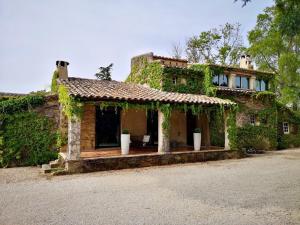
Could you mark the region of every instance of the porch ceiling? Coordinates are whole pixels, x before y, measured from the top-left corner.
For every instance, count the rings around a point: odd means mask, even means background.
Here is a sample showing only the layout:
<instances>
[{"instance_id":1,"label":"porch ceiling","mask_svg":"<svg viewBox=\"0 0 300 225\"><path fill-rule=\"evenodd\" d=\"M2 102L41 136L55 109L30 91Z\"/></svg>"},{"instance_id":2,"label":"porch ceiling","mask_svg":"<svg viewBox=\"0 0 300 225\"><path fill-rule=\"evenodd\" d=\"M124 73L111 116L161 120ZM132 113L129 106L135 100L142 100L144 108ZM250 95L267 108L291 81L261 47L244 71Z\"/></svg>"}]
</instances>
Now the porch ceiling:
<instances>
[{"instance_id":1,"label":"porch ceiling","mask_svg":"<svg viewBox=\"0 0 300 225\"><path fill-rule=\"evenodd\" d=\"M66 80L59 80L59 83L65 85L68 89L71 96L89 99L94 100L114 100L137 101L155 101L171 103L180 103L197 104L220 105L234 105L235 103L229 100L213 97L209 97L205 95L187 94L171 92L166 92L136 84L114 81L87 79L70 77Z\"/></svg>"}]
</instances>

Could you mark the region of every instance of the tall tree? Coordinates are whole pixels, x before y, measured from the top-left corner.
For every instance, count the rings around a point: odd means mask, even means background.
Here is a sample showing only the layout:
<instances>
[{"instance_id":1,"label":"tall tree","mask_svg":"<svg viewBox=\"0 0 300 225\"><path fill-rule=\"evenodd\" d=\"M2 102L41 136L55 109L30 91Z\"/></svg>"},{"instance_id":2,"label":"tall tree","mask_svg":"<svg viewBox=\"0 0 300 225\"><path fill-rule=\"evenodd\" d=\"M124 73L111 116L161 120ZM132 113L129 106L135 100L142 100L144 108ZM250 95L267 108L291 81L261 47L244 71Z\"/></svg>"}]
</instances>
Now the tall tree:
<instances>
[{"instance_id":1,"label":"tall tree","mask_svg":"<svg viewBox=\"0 0 300 225\"><path fill-rule=\"evenodd\" d=\"M256 25L253 30L249 31L248 38L250 44L249 53L253 56L257 66L261 69L272 71L277 74L277 91L282 102L286 104L292 102L295 106L300 100L300 50L299 52L300 44L300 26L299 22L300 16L300 2L297 0L275 0L275 6L266 8L263 13L258 15Z\"/></svg>"},{"instance_id":2,"label":"tall tree","mask_svg":"<svg viewBox=\"0 0 300 225\"><path fill-rule=\"evenodd\" d=\"M112 62L109 66L105 67L99 67L99 68L96 74L94 75L98 78L97 79L103 80L107 80L111 81L112 80L111 77L111 73L113 65L113 64Z\"/></svg>"},{"instance_id":3,"label":"tall tree","mask_svg":"<svg viewBox=\"0 0 300 225\"><path fill-rule=\"evenodd\" d=\"M244 50L245 52L245 47L243 46L242 37L240 31L240 24L232 24L226 23L226 24L217 28L212 29L208 31L201 32L199 36L194 36L188 39L186 46L186 53L190 62L195 63L218 63L224 65L234 65L238 63L239 57Z\"/></svg>"},{"instance_id":4,"label":"tall tree","mask_svg":"<svg viewBox=\"0 0 300 225\"><path fill-rule=\"evenodd\" d=\"M176 43L173 43L172 45L171 52L171 56L176 59L181 59L183 55L183 49L180 43L180 42Z\"/></svg>"}]
</instances>

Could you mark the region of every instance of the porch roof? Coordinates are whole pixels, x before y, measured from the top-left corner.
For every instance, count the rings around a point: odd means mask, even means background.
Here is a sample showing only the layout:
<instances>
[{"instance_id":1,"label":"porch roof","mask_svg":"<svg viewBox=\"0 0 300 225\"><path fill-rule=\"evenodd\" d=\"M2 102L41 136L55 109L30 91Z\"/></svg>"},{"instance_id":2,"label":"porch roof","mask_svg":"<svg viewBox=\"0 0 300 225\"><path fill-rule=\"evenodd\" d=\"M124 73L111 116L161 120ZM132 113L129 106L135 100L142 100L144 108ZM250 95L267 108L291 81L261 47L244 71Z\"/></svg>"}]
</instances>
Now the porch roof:
<instances>
[{"instance_id":1,"label":"porch roof","mask_svg":"<svg viewBox=\"0 0 300 225\"><path fill-rule=\"evenodd\" d=\"M101 80L70 77L66 80L59 79L59 83L65 85L68 89L70 95L74 97L84 98L91 100L114 100L137 101L155 101L171 103L182 103L197 104L220 105L234 105L235 103L229 100L213 97L209 97L205 95L189 94L162 91L137 84L114 81Z\"/></svg>"}]
</instances>

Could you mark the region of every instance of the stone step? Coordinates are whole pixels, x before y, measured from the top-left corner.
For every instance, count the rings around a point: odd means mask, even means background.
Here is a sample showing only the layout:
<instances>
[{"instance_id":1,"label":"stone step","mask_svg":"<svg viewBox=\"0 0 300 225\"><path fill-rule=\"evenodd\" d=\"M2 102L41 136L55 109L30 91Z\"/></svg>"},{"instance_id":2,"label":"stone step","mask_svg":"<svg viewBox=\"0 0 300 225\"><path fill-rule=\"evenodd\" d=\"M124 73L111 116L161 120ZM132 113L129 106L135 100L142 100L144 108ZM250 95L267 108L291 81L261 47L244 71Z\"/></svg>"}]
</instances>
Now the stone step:
<instances>
[{"instance_id":1,"label":"stone step","mask_svg":"<svg viewBox=\"0 0 300 225\"><path fill-rule=\"evenodd\" d=\"M50 173L51 172L51 168L50 164L43 164L41 168L42 172L46 174L46 173Z\"/></svg>"}]
</instances>

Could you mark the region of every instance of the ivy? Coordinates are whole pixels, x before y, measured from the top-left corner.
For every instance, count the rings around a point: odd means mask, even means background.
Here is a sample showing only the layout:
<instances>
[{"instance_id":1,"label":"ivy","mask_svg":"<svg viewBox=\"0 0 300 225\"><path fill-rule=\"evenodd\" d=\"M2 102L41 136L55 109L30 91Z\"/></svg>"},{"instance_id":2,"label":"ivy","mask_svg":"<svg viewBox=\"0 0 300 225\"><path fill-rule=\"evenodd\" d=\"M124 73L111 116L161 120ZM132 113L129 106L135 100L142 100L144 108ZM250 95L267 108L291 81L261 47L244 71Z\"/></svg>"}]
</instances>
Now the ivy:
<instances>
[{"instance_id":1,"label":"ivy","mask_svg":"<svg viewBox=\"0 0 300 225\"><path fill-rule=\"evenodd\" d=\"M83 103L78 100L75 98L69 95L68 90L64 85L59 85L58 92L59 98L59 102L61 103L63 107L63 111L68 118L72 120L77 120L81 118L83 111Z\"/></svg>"},{"instance_id":2,"label":"ivy","mask_svg":"<svg viewBox=\"0 0 300 225\"><path fill-rule=\"evenodd\" d=\"M127 77L126 82L136 83L143 84L147 83L152 88L161 89L161 85L163 74L163 69L162 65L158 62L148 62L146 58L144 57L140 57L135 60L135 61L132 66L130 75Z\"/></svg>"},{"instance_id":3,"label":"ivy","mask_svg":"<svg viewBox=\"0 0 300 225\"><path fill-rule=\"evenodd\" d=\"M171 114L172 108L171 110L170 104L164 104L160 106L160 109L164 116L164 119L162 125L163 130L163 134L168 137L169 136L170 126L170 120Z\"/></svg>"},{"instance_id":4,"label":"ivy","mask_svg":"<svg viewBox=\"0 0 300 225\"><path fill-rule=\"evenodd\" d=\"M58 91L58 87L57 80L59 76L59 74L57 70L56 69L53 73L51 84L51 91L56 93Z\"/></svg>"},{"instance_id":5,"label":"ivy","mask_svg":"<svg viewBox=\"0 0 300 225\"><path fill-rule=\"evenodd\" d=\"M264 101L265 102L273 102L275 100L276 96L274 92L270 91L259 91L261 92L256 92L253 94L252 95L253 98Z\"/></svg>"},{"instance_id":6,"label":"ivy","mask_svg":"<svg viewBox=\"0 0 300 225\"><path fill-rule=\"evenodd\" d=\"M227 124L228 128L227 133L228 131L228 136L230 148L232 150L234 150L238 148L237 143L237 135L236 118L236 108L232 110L229 113L227 120Z\"/></svg>"},{"instance_id":7,"label":"ivy","mask_svg":"<svg viewBox=\"0 0 300 225\"><path fill-rule=\"evenodd\" d=\"M29 95L22 97L14 98L10 98L6 100L2 101L0 101L0 114L11 114L19 112L27 111L32 109L36 107L44 104L45 100L45 96L40 94L36 95Z\"/></svg>"}]
</instances>

